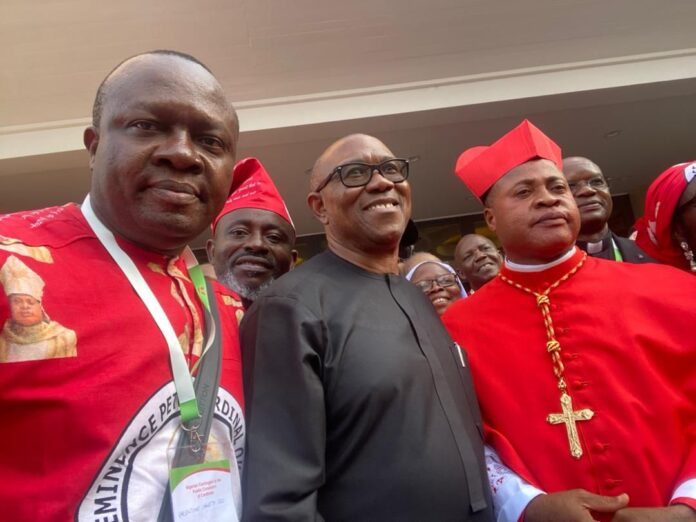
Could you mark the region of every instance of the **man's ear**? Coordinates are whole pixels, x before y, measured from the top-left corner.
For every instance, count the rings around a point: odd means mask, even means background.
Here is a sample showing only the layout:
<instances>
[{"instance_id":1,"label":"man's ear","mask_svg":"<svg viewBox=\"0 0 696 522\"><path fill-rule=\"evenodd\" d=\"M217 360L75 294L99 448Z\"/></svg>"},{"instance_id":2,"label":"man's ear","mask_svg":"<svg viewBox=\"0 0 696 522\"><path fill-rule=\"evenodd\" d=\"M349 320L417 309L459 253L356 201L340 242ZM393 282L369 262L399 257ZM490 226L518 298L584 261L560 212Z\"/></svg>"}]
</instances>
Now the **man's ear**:
<instances>
[{"instance_id":1,"label":"man's ear","mask_svg":"<svg viewBox=\"0 0 696 522\"><path fill-rule=\"evenodd\" d=\"M307 202L310 209L314 215L323 225L327 225L329 221L322 195L316 192L310 192L307 197Z\"/></svg>"},{"instance_id":2,"label":"man's ear","mask_svg":"<svg viewBox=\"0 0 696 522\"><path fill-rule=\"evenodd\" d=\"M90 158L89 163L90 171L92 171L94 166L95 157L98 145L99 140L99 136L98 129L92 125L88 127L84 130L83 137L83 142L89 154Z\"/></svg>"},{"instance_id":3,"label":"man's ear","mask_svg":"<svg viewBox=\"0 0 696 522\"><path fill-rule=\"evenodd\" d=\"M483 212L484 218L488 227L489 228L493 231L495 232L496 230L496 222L494 212L489 207L485 207Z\"/></svg>"},{"instance_id":4,"label":"man's ear","mask_svg":"<svg viewBox=\"0 0 696 522\"><path fill-rule=\"evenodd\" d=\"M208 260L211 264L213 263L214 251L214 240L212 239L207 239L205 247Z\"/></svg>"},{"instance_id":5,"label":"man's ear","mask_svg":"<svg viewBox=\"0 0 696 522\"><path fill-rule=\"evenodd\" d=\"M294 268L296 262L299 254L297 250L296 249L292 249L290 253L291 253L291 262L290 269Z\"/></svg>"}]
</instances>

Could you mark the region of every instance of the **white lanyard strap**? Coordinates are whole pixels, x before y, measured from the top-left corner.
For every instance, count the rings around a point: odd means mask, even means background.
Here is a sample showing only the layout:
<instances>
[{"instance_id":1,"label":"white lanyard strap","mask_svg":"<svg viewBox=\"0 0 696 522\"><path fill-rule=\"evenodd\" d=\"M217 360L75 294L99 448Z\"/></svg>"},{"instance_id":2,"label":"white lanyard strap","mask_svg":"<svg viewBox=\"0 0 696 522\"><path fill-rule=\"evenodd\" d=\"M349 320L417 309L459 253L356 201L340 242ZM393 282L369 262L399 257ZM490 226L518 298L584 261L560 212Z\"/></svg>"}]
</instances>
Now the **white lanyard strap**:
<instances>
[{"instance_id":1,"label":"white lanyard strap","mask_svg":"<svg viewBox=\"0 0 696 522\"><path fill-rule=\"evenodd\" d=\"M183 351L169 319L151 289L134 263L118 244L111 231L106 228L93 211L88 193L81 207L82 213L97 237L127 278L138 295L146 306L167 342L175 387L177 392L183 423L199 417L198 408L193 383Z\"/></svg>"}]
</instances>

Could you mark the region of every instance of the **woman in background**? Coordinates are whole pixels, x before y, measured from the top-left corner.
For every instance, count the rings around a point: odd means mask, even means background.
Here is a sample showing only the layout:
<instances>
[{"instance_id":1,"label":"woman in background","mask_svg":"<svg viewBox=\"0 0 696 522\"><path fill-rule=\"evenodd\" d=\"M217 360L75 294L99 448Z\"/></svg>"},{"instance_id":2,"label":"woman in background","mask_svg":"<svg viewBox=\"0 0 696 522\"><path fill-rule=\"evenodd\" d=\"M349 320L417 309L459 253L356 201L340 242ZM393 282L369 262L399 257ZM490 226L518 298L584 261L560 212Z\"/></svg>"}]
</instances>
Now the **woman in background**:
<instances>
[{"instance_id":1,"label":"woman in background","mask_svg":"<svg viewBox=\"0 0 696 522\"><path fill-rule=\"evenodd\" d=\"M644 215L636 223L636 243L650 256L662 262L696 274L696 260L693 255L696 248L696 162L674 165L658 176L647 190Z\"/></svg>"},{"instance_id":2,"label":"woman in background","mask_svg":"<svg viewBox=\"0 0 696 522\"><path fill-rule=\"evenodd\" d=\"M445 311L452 303L461 298L466 297L466 292L454 269L445 263L438 260L427 260L419 263L411 268L405 277L412 282L422 290L430 300L438 314L442 315Z\"/></svg>"}]
</instances>

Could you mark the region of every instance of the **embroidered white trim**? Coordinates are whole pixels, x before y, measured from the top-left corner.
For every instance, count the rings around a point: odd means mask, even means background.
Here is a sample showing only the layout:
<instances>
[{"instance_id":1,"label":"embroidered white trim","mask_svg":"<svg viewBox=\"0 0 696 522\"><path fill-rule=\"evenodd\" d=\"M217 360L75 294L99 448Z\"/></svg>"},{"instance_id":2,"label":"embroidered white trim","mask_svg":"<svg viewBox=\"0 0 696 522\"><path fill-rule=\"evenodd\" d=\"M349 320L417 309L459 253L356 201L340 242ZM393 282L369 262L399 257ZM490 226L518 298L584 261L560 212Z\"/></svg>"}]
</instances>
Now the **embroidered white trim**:
<instances>
[{"instance_id":1,"label":"embroidered white trim","mask_svg":"<svg viewBox=\"0 0 696 522\"><path fill-rule=\"evenodd\" d=\"M531 485L503 464L494 449L487 445L484 448L490 488L493 496L494 512L496 522L518 522L522 514L530 501L545 492Z\"/></svg>"}]
</instances>

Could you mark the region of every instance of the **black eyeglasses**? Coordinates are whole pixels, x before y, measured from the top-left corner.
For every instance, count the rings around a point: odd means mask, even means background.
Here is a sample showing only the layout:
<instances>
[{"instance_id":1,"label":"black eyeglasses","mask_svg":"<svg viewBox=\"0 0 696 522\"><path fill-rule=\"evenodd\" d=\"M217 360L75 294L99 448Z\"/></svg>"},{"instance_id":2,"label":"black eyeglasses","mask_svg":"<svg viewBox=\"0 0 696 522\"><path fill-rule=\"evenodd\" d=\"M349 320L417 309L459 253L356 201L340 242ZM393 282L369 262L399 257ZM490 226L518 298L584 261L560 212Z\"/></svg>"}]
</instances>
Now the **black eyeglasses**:
<instances>
[{"instance_id":1,"label":"black eyeglasses","mask_svg":"<svg viewBox=\"0 0 696 522\"><path fill-rule=\"evenodd\" d=\"M349 187L358 187L367 185L370 181L375 171L378 171L386 179L394 183L400 183L404 181L408 178L409 170L409 159L394 158L377 164L370 164L357 162L349 163L337 166L319 185L315 191L319 192L328 184L335 175L338 175L344 186Z\"/></svg>"},{"instance_id":2,"label":"black eyeglasses","mask_svg":"<svg viewBox=\"0 0 696 522\"><path fill-rule=\"evenodd\" d=\"M602 177L595 177L588 180L583 180L575 182L570 182L568 183L570 191L574 195L578 193L585 184L594 190L607 190L609 187L608 181Z\"/></svg>"},{"instance_id":3,"label":"black eyeglasses","mask_svg":"<svg viewBox=\"0 0 696 522\"><path fill-rule=\"evenodd\" d=\"M436 283L439 287L444 288L457 284L457 276L454 274L444 274L434 279L426 279L415 283L416 286L426 293L430 291L433 287Z\"/></svg>"}]
</instances>

